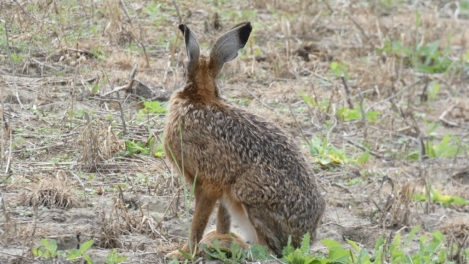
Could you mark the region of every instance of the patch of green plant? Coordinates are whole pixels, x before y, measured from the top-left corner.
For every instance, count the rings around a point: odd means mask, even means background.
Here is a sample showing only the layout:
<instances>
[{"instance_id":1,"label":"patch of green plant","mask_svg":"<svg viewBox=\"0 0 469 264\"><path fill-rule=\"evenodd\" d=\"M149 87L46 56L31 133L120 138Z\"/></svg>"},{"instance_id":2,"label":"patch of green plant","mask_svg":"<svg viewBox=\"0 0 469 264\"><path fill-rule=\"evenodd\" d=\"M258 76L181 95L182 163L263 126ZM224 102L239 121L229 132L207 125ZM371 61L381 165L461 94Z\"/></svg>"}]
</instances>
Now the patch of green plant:
<instances>
[{"instance_id":1,"label":"patch of green plant","mask_svg":"<svg viewBox=\"0 0 469 264\"><path fill-rule=\"evenodd\" d=\"M388 54L393 54L399 56L403 61L404 65L411 67L420 72L433 74L434 73L444 73L451 69L457 72L469 66L463 59L461 63L453 64L453 62L450 58L450 51L449 44L446 49L442 50L439 48L440 44L439 40L421 45L420 44L412 45L405 45L400 41L393 41L387 38L383 49L378 49L378 52L384 52Z\"/></svg>"},{"instance_id":2,"label":"patch of green plant","mask_svg":"<svg viewBox=\"0 0 469 264\"><path fill-rule=\"evenodd\" d=\"M92 259L85 253L93 244L93 240L86 241L81 245L79 249L75 249L70 251L57 251L57 244L55 240L48 241L45 239L41 239L41 246L33 249L33 255L41 257L51 259L55 259L60 256L65 256L65 259L70 260L74 262L78 261L78 259L83 258L89 264L93 264ZM116 264L125 261L128 257L121 257L120 258L115 248L113 251L108 254L104 262L108 264Z\"/></svg>"},{"instance_id":3,"label":"patch of green plant","mask_svg":"<svg viewBox=\"0 0 469 264\"><path fill-rule=\"evenodd\" d=\"M201 247L204 251L208 259L217 259L223 262L224 263L235 264L240 262L243 258L243 256L244 250L236 243L234 241L231 243L230 250L220 249L218 243L218 239L214 239L213 242L213 252L210 248L209 250L206 245L201 245Z\"/></svg>"},{"instance_id":4,"label":"patch of green plant","mask_svg":"<svg viewBox=\"0 0 469 264\"><path fill-rule=\"evenodd\" d=\"M87 255L86 255L85 251L89 249L93 244L93 240L88 240L90 241L87 241L82 244L81 245L79 249L75 249L71 251L70 252L67 256L66 259L69 260L74 260L82 257L86 260L88 264L92 264L93 262L89 256Z\"/></svg>"},{"instance_id":5,"label":"patch of green plant","mask_svg":"<svg viewBox=\"0 0 469 264\"><path fill-rule=\"evenodd\" d=\"M352 159L346 154L344 146L342 149L338 149L333 145L327 143L327 138L321 139L315 136L311 140L309 147L310 149L310 153L318 157L314 157L314 161L322 165L322 166L331 167L348 163Z\"/></svg>"},{"instance_id":6,"label":"patch of green plant","mask_svg":"<svg viewBox=\"0 0 469 264\"><path fill-rule=\"evenodd\" d=\"M444 237L439 231L432 234L432 240L427 244L427 235L423 235L420 239L420 247L417 252L410 254L405 253L404 250L414 237L421 226L417 226L408 235L406 241L402 244L401 234L397 233L391 243L387 243L384 239L379 238L375 245L374 252L369 252L365 249L361 248L358 244L350 240L346 240L353 248L353 250L345 249L342 244L336 241L328 239L320 240L328 249L326 256L320 253L312 256L309 252L309 236L305 235L300 249L293 249L290 245L283 250L285 263L294 264L337 264L341 263L348 264L356 263L365 264L398 263L407 264L422 264L455 263L448 259L451 249L444 247ZM453 252L456 252L457 246L453 244Z\"/></svg>"},{"instance_id":7,"label":"patch of green plant","mask_svg":"<svg viewBox=\"0 0 469 264\"><path fill-rule=\"evenodd\" d=\"M245 98L229 98L230 101L236 103L236 104L244 106L248 106L251 102L252 100Z\"/></svg>"},{"instance_id":8,"label":"patch of green plant","mask_svg":"<svg viewBox=\"0 0 469 264\"><path fill-rule=\"evenodd\" d=\"M343 121L358 120L362 120L362 113L360 105L356 105L354 109L350 109L346 107L339 109L337 113L338 117ZM367 113L366 111L366 116L367 122L372 123L376 123L378 117L380 113L380 111L368 111Z\"/></svg>"},{"instance_id":9,"label":"patch of green plant","mask_svg":"<svg viewBox=\"0 0 469 264\"><path fill-rule=\"evenodd\" d=\"M428 97L431 100L435 100L440 89L440 86L436 81L433 85L429 86Z\"/></svg>"},{"instance_id":10,"label":"patch of green plant","mask_svg":"<svg viewBox=\"0 0 469 264\"><path fill-rule=\"evenodd\" d=\"M440 143L435 145L432 145L428 139L426 143L425 148L426 154L431 158L438 158L453 157L460 153L461 151L460 147L455 145L451 144L451 137L447 134L446 134ZM460 141L456 137L452 139L459 145Z\"/></svg>"},{"instance_id":11,"label":"patch of green plant","mask_svg":"<svg viewBox=\"0 0 469 264\"><path fill-rule=\"evenodd\" d=\"M370 154L368 150L366 150L361 156L356 159L356 162L361 165L365 164L369 159L370 158Z\"/></svg>"},{"instance_id":12,"label":"patch of green plant","mask_svg":"<svg viewBox=\"0 0 469 264\"><path fill-rule=\"evenodd\" d=\"M33 254L36 256L47 258L55 258L63 254L63 252L59 251L57 251L57 244L55 240L51 240L50 242L43 238L42 240L41 238L41 246L38 247L33 249Z\"/></svg>"},{"instance_id":13,"label":"patch of green plant","mask_svg":"<svg viewBox=\"0 0 469 264\"><path fill-rule=\"evenodd\" d=\"M145 101L144 99L143 104L144 102L144 108L140 110L137 116L137 120L140 121L141 121L143 120L143 116L148 115L148 117L153 114L163 114L167 113L167 111L165 107L159 104L161 103L157 101Z\"/></svg>"},{"instance_id":14,"label":"patch of green plant","mask_svg":"<svg viewBox=\"0 0 469 264\"><path fill-rule=\"evenodd\" d=\"M213 248L209 248L204 244L201 245L201 247L205 253L207 259L216 259L221 261L225 263L239 263L243 260L255 261L266 260L273 260L272 256L267 252L267 247L263 246L255 245L245 250L233 241L230 246L230 249L219 249L218 239L214 239L213 244Z\"/></svg>"},{"instance_id":15,"label":"patch of green plant","mask_svg":"<svg viewBox=\"0 0 469 264\"><path fill-rule=\"evenodd\" d=\"M423 121L424 121L426 128L425 133L426 131L426 134L433 137L437 135L438 134L434 131L442 124L439 122L428 122L428 121L424 119Z\"/></svg>"},{"instance_id":16,"label":"patch of green plant","mask_svg":"<svg viewBox=\"0 0 469 264\"><path fill-rule=\"evenodd\" d=\"M453 157L462 152L462 148L459 147L460 143L459 139L452 137L447 133L443 138L441 142L436 144L431 144L430 140L428 139L425 144L425 152L428 157L433 158L446 158ZM420 150L416 149L406 154L406 159L411 160L419 160L419 151ZM454 143L451 143L453 139Z\"/></svg>"},{"instance_id":17,"label":"patch of green plant","mask_svg":"<svg viewBox=\"0 0 469 264\"><path fill-rule=\"evenodd\" d=\"M310 253L310 234L306 233L303 238L301 245L301 247L296 249L292 246L291 245L291 236L289 236L287 246L282 250L282 254L284 255L283 259L288 263L295 264L307 264L314 263L315 259Z\"/></svg>"},{"instance_id":18,"label":"patch of green plant","mask_svg":"<svg viewBox=\"0 0 469 264\"><path fill-rule=\"evenodd\" d=\"M437 202L442 204L447 207L448 206L452 204L457 204L464 205L469 204L469 200L460 197L448 195L441 195L440 190L436 189L431 185L427 182L427 187L420 193L416 193L412 195L412 198L418 201L426 201L428 196L432 202ZM426 193L429 188L431 194L427 195L427 193Z\"/></svg>"},{"instance_id":19,"label":"patch of green plant","mask_svg":"<svg viewBox=\"0 0 469 264\"><path fill-rule=\"evenodd\" d=\"M338 77L341 77L343 74L346 79L349 79L348 68L348 67L347 63L343 62L338 63L338 62L333 61L332 63L331 61L330 67L331 71Z\"/></svg>"},{"instance_id":20,"label":"patch of green plant","mask_svg":"<svg viewBox=\"0 0 469 264\"><path fill-rule=\"evenodd\" d=\"M86 87L90 93L90 94L95 95L98 93L101 86L101 83L99 82L97 82L93 85L86 82L85 83Z\"/></svg>"},{"instance_id":21,"label":"patch of green plant","mask_svg":"<svg viewBox=\"0 0 469 264\"><path fill-rule=\"evenodd\" d=\"M119 257L119 256L115 248L114 248L112 252L109 253L104 261L107 264L116 264L124 261L128 258L126 257Z\"/></svg>"},{"instance_id":22,"label":"patch of green plant","mask_svg":"<svg viewBox=\"0 0 469 264\"><path fill-rule=\"evenodd\" d=\"M141 142L135 142L134 140L130 141L131 140L126 140L125 143L127 151L131 154L140 154L147 155L150 153L150 149L146 145Z\"/></svg>"},{"instance_id":23,"label":"patch of green plant","mask_svg":"<svg viewBox=\"0 0 469 264\"><path fill-rule=\"evenodd\" d=\"M305 94L300 90L298 90L298 92L303 99L307 104L311 106L318 107L318 102L317 104L316 100L312 100L314 99L310 96ZM320 110L324 110L326 109L322 109Z\"/></svg>"}]
</instances>

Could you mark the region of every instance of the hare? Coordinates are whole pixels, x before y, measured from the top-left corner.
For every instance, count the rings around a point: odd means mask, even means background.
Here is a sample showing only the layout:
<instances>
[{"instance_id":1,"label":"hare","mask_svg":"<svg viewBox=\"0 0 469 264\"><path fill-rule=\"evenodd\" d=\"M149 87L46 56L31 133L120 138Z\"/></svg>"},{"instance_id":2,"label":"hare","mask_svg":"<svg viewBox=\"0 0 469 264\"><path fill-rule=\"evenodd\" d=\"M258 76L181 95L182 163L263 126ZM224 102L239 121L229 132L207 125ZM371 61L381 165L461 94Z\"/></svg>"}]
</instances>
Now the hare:
<instances>
[{"instance_id":1,"label":"hare","mask_svg":"<svg viewBox=\"0 0 469 264\"><path fill-rule=\"evenodd\" d=\"M211 238L226 238L230 231L231 220L235 221L243 231L246 241L267 246L269 250L278 256L282 256L282 248L287 245L289 234L292 238L292 245L299 247L304 234L309 232L314 240L318 225L326 207L325 201L322 197L312 171L297 145L290 136L274 123L239 107L221 97L216 82L216 78L224 64L236 58L239 50L245 46L252 30L251 22L245 22L234 27L216 40L208 58L200 55L199 46L196 36L184 23L179 26L184 37L188 60L186 71L187 85L171 96L164 134L164 149L171 165L183 175L188 183L195 181L195 209L191 225L189 242L184 245L183 250L187 252L196 249L203 236L209 218L218 200L218 209L216 229L210 233ZM173 251L166 257L184 259L183 255L178 251ZM236 235L233 239L238 243L245 243Z\"/></svg>"}]
</instances>

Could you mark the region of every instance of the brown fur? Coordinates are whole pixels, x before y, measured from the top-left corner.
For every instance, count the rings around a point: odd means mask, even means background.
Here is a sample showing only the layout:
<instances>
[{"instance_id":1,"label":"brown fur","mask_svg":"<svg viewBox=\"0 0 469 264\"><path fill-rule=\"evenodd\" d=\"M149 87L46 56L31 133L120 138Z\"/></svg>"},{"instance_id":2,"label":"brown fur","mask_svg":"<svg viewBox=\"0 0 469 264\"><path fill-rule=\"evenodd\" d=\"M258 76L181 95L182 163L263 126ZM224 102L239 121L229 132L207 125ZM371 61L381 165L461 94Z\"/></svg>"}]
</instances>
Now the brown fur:
<instances>
[{"instance_id":1,"label":"brown fur","mask_svg":"<svg viewBox=\"0 0 469 264\"><path fill-rule=\"evenodd\" d=\"M192 71L187 73L187 85L171 97L164 135L164 145L166 154L174 168L180 168L188 183L192 183L196 176L195 191L195 209L192 222L190 240L194 248L201 240L209 218L218 200L220 203L216 233L222 235L230 232L231 217L247 218L255 231L253 243L265 245L279 256L290 235L294 246L300 246L302 237L307 231L314 238L321 217L325 209L325 202L320 193L312 171L305 158L292 138L275 124L245 110L220 97L213 72L218 73L223 65L214 65L215 58L199 58ZM168 256L182 258L179 252L175 251ZM183 248L188 253L190 245L186 244Z\"/></svg>"}]
</instances>

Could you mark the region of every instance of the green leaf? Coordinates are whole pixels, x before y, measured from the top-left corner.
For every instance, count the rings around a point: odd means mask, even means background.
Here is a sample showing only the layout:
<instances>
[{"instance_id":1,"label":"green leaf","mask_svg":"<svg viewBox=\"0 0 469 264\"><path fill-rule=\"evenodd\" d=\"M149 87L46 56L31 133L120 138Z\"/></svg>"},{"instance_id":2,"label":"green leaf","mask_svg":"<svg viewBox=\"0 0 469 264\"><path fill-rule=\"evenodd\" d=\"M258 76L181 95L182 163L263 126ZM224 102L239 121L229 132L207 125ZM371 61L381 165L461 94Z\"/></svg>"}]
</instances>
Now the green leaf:
<instances>
[{"instance_id":1,"label":"green leaf","mask_svg":"<svg viewBox=\"0 0 469 264\"><path fill-rule=\"evenodd\" d=\"M80 247L80 251L83 253L84 252L88 249L93 245L93 240L91 240L84 242Z\"/></svg>"},{"instance_id":2,"label":"green leaf","mask_svg":"<svg viewBox=\"0 0 469 264\"><path fill-rule=\"evenodd\" d=\"M344 262L349 261L350 257L350 251L343 249L330 249L329 254L329 258L331 261L340 262Z\"/></svg>"},{"instance_id":3,"label":"green leaf","mask_svg":"<svg viewBox=\"0 0 469 264\"><path fill-rule=\"evenodd\" d=\"M291 235L289 235L288 239L287 246L283 248L282 253L285 256L290 254L294 252L295 250L291 245Z\"/></svg>"},{"instance_id":4,"label":"green leaf","mask_svg":"<svg viewBox=\"0 0 469 264\"><path fill-rule=\"evenodd\" d=\"M301 245L301 251L305 253L308 253L309 255L310 249L310 242L309 244L311 236L310 235L308 231L303 237L303 239Z\"/></svg>"},{"instance_id":5,"label":"green leaf","mask_svg":"<svg viewBox=\"0 0 469 264\"><path fill-rule=\"evenodd\" d=\"M79 251L81 250L75 249L73 250L67 255L66 259L69 260L71 260L79 257L83 254Z\"/></svg>"},{"instance_id":6,"label":"green leaf","mask_svg":"<svg viewBox=\"0 0 469 264\"><path fill-rule=\"evenodd\" d=\"M320 241L322 242L320 243L322 243L327 247L328 247L329 250L334 249L343 249L343 248L342 244L333 240L329 239L324 239Z\"/></svg>"},{"instance_id":7,"label":"green leaf","mask_svg":"<svg viewBox=\"0 0 469 264\"><path fill-rule=\"evenodd\" d=\"M370 157L369 151L368 150L364 152L357 160L358 163L363 165L364 164L367 162Z\"/></svg>"},{"instance_id":8,"label":"green leaf","mask_svg":"<svg viewBox=\"0 0 469 264\"><path fill-rule=\"evenodd\" d=\"M407 239L402 248L406 248L407 246L411 241L420 228L422 226L418 225L417 226L413 228L409 234Z\"/></svg>"},{"instance_id":9,"label":"green leaf","mask_svg":"<svg viewBox=\"0 0 469 264\"><path fill-rule=\"evenodd\" d=\"M347 242L353 246L357 251L360 251L361 250L359 246L354 241L350 240L347 239Z\"/></svg>"},{"instance_id":10,"label":"green leaf","mask_svg":"<svg viewBox=\"0 0 469 264\"><path fill-rule=\"evenodd\" d=\"M86 260L88 264L93 264L93 262L89 256L85 255L83 255L84 259Z\"/></svg>"},{"instance_id":11,"label":"green leaf","mask_svg":"<svg viewBox=\"0 0 469 264\"><path fill-rule=\"evenodd\" d=\"M399 248L399 247L401 243L401 234L399 233L397 233L394 238L393 242L390 247L390 251L392 251Z\"/></svg>"},{"instance_id":12,"label":"green leaf","mask_svg":"<svg viewBox=\"0 0 469 264\"><path fill-rule=\"evenodd\" d=\"M375 245L375 251L379 251L378 250L384 243L384 239L380 237L377 239L377 241Z\"/></svg>"}]
</instances>

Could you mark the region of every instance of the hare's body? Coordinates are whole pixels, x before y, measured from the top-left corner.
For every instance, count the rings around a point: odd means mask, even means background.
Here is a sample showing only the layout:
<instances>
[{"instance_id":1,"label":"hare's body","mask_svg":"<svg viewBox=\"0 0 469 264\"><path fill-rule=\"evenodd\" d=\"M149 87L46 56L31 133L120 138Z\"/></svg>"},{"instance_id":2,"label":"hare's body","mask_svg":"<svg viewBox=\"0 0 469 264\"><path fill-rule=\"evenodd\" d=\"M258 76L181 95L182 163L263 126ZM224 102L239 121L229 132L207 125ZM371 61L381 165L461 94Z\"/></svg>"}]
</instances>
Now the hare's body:
<instances>
[{"instance_id":1,"label":"hare's body","mask_svg":"<svg viewBox=\"0 0 469 264\"><path fill-rule=\"evenodd\" d=\"M217 233L227 235L230 231L230 219L234 219L246 234L249 242L267 246L280 257L283 246L287 245L288 235L292 236L293 245L299 246L302 237L307 231L314 237L321 217L325 209L325 203L320 194L312 172L295 142L281 129L275 124L242 109L220 97L213 74L214 60L212 54L210 60L202 58L197 60L196 68L188 72L188 83L182 90L171 96L164 136L166 155L176 168L183 169L183 173L188 182L193 182L196 176L195 192L196 204L191 231L191 240L193 248L201 239L209 217L217 200L220 204L217 220ZM250 34L250 23L234 29L236 34L248 25ZM186 46L190 47L186 37ZM191 34L186 27L186 34Z\"/></svg>"}]
</instances>

